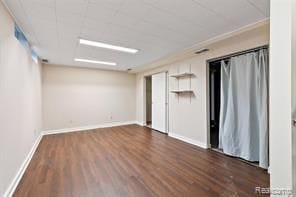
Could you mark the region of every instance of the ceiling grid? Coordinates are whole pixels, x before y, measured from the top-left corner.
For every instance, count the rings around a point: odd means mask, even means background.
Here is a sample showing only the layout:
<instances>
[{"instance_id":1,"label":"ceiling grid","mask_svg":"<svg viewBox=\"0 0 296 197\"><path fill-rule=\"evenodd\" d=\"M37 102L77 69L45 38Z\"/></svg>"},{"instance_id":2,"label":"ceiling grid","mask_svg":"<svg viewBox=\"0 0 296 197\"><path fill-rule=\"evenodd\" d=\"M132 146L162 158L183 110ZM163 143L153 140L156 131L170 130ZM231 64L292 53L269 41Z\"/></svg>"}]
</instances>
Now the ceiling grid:
<instances>
[{"instance_id":1,"label":"ceiling grid","mask_svg":"<svg viewBox=\"0 0 296 197\"><path fill-rule=\"evenodd\" d=\"M2 0L9 9L41 58L49 59L52 64L120 70L139 67L176 52L217 36L263 20L269 17L269 0L140 0L25 0ZM80 45L79 38L132 48L139 49L138 53L130 54L109 50ZM118 66L113 66L76 62L74 58L79 58L111 62L116 62Z\"/></svg>"}]
</instances>

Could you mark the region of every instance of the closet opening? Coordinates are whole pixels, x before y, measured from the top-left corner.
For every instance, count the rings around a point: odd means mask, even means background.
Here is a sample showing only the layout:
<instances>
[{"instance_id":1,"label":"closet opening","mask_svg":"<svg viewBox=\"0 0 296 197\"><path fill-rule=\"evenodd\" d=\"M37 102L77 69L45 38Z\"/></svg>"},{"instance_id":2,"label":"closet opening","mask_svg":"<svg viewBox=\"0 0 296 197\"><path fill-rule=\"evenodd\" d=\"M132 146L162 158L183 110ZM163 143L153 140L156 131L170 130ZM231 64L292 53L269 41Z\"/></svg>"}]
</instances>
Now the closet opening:
<instances>
[{"instance_id":1,"label":"closet opening","mask_svg":"<svg viewBox=\"0 0 296 197\"><path fill-rule=\"evenodd\" d=\"M210 92L209 90L210 96L210 142L211 148L216 149L218 149L219 141L219 127L220 107L220 96L221 76L220 78L221 72L221 61L217 60L219 61L214 61L209 63L209 82Z\"/></svg>"},{"instance_id":2,"label":"closet opening","mask_svg":"<svg viewBox=\"0 0 296 197\"><path fill-rule=\"evenodd\" d=\"M236 53L221 57L212 59L207 61L208 67L208 75L209 109L208 113L209 125L208 131L209 135L209 147L214 150L230 156L238 158L267 170L269 163L269 152L268 109L268 86L269 69L268 58L268 45L263 46Z\"/></svg>"}]
</instances>

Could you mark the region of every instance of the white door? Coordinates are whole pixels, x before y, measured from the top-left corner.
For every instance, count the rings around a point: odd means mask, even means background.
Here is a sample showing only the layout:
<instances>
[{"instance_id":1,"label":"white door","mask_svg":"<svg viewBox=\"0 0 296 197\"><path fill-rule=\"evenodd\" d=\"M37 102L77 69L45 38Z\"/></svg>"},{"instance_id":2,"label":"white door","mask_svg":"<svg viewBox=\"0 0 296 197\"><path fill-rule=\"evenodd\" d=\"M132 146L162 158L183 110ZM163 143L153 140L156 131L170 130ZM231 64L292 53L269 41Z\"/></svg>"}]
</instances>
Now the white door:
<instances>
[{"instance_id":1,"label":"white door","mask_svg":"<svg viewBox=\"0 0 296 197\"><path fill-rule=\"evenodd\" d=\"M293 192L295 192L296 194L296 67L295 56L294 58L294 62L292 62L292 75L291 73L292 79L292 89L291 87L292 95L291 102L292 100L292 110L291 108L292 116L292 155L292 176Z\"/></svg>"},{"instance_id":2,"label":"white door","mask_svg":"<svg viewBox=\"0 0 296 197\"><path fill-rule=\"evenodd\" d=\"M161 132L167 133L166 123L167 113L166 107L167 109L167 73L166 72L152 75L152 128Z\"/></svg>"},{"instance_id":3,"label":"white door","mask_svg":"<svg viewBox=\"0 0 296 197\"><path fill-rule=\"evenodd\" d=\"M291 87L292 93L292 110L291 108L292 116L292 125L293 123L292 130L292 166L293 175L292 179L293 187L293 191L296 195L296 62L293 63L292 66L292 89ZM296 58L294 56L294 60L295 62Z\"/></svg>"}]
</instances>

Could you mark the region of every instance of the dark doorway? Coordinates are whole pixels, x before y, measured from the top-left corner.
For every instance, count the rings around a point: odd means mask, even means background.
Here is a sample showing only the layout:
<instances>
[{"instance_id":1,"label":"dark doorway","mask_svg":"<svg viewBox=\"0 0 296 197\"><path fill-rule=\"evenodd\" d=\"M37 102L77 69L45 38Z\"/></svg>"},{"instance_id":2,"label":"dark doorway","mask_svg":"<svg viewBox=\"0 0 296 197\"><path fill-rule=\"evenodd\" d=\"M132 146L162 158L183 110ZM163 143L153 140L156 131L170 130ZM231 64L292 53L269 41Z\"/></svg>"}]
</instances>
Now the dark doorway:
<instances>
[{"instance_id":1,"label":"dark doorway","mask_svg":"<svg viewBox=\"0 0 296 197\"><path fill-rule=\"evenodd\" d=\"M210 107L210 140L211 148L218 148L219 144L219 127L220 107L220 101L221 71L221 61L215 61L209 63L209 77Z\"/></svg>"},{"instance_id":2,"label":"dark doorway","mask_svg":"<svg viewBox=\"0 0 296 197\"><path fill-rule=\"evenodd\" d=\"M145 77L146 81L146 126L151 127L152 123L152 78L151 76L147 76Z\"/></svg>"}]
</instances>

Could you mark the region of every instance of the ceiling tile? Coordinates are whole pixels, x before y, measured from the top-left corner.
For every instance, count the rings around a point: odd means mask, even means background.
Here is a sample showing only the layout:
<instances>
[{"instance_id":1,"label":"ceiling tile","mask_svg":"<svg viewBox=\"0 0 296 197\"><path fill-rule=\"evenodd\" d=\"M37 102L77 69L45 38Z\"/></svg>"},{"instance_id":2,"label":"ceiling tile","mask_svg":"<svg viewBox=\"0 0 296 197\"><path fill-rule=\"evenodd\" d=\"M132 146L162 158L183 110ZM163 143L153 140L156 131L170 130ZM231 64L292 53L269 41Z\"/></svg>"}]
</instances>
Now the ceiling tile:
<instances>
[{"instance_id":1,"label":"ceiling tile","mask_svg":"<svg viewBox=\"0 0 296 197\"><path fill-rule=\"evenodd\" d=\"M266 16L268 17L270 14L270 0L246 0L249 2L261 12Z\"/></svg>"},{"instance_id":2,"label":"ceiling tile","mask_svg":"<svg viewBox=\"0 0 296 197\"><path fill-rule=\"evenodd\" d=\"M102 36L106 33L107 33L106 29L101 31L100 30L96 30L88 28L83 28L80 33L80 37L86 39L95 41L99 41L102 40Z\"/></svg>"},{"instance_id":3,"label":"ceiling tile","mask_svg":"<svg viewBox=\"0 0 296 197\"><path fill-rule=\"evenodd\" d=\"M84 18L83 22L82 29L89 29L97 32L98 33L103 33L106 29L106 27L107 29L109 25L110 27L110 23L106 23L105 21L98 20L90 18Z\"/></svg>"},{"instance_id":4,"label":"ceiling tile","mask_svg":"<svg viewBox=\"0 0 296 197\"><path fill-rule=\"evenodd\" d=\"M67 23L65 24L70 24L78 26L81 26L83 24L84 18L82 15L74 14L66 12L57 12L57 13L56 17L58 22Z\"/></svg>"},{"instance_id":5,"label":"ceiling tile","mask_svg":"<svg viewBox=\"0 0 296 197\"><path fill-rule=\"evenodd\" d=\"M115 10L119 8L122 4L124 0L88 0L91 6L102 6L104 8L115 9Z\"/></svg>"},{"instance_id":6,"label":"ceiling tile","mask_svg":"<svg viewBox=\"0 0 296 197\"><path fill-rule=\"evenodd\" d=\"M29 20L33 20L36 19L41 20L54 21L56 20L55 9L56 8L44 6L43 4L30 2L26 3L28 2L22 4L28 17L29 17Z\"/></svg>"},{"instance_id":7,"label":"ceiling tile","mask_svg":"<svg viewBox=\"0 0 296 197\"><path fill-rule=\"evenodd\" d=\"M27 4L38 4L48 7L54 8L55 6L55 0L20 0L22 3Z\"/></svg>"},{"instance_id":8,"label":"ceiling tile","mask_svg":"<svg viewBox=\"0 0 296 197\"><path fill-rule=\"evenodd\" d=\"M71 14L85 15L83 14L85 13L88 3L88 2L84 0L57 0L56 3L56 10L58 14L66 13Z\"/></svg>"},{"instance_id":9,"label":"ceiling tile","mask_svg":"<svg viewBox=\"0 0 296 197\"><path fill-rule=\"evenodd\" d=\"M129 15L125 14L121 12L117 12L113 17L111 23L114 26L126 26L124 27L129 28L137 26L137 24L141 21L142 21L141 19L137 17L133 17Z\"/></svg>"},{"instance_id":10,"label":"ceiling tile","mask_svg":"<svg viewBox=\"0 0 296 197\"><path fill-rule=\"evenodd\" d=\"M223 16L229 20L229 21L233 21L240 26L243 26L262 19L266 17L262 13L256 9L249 3L245 0L224 0L219 3L217 0L194 0L195 2L200 4L204 6L213 11L221 16Z\"/></svg>"},{"instance_id":11,"label":"ceiling tile","mask_svg":"<svg viewBox=\"0 0 296 197\"><path fill-rule=\"evenodd\" d=\"M134 18L134 19L141 20L145 18L152 8L151 5L147 4L142 1L136 0L127 0L123 2L118 11L119 12Z\"/></svg>"},{"instance_id":12,"label":"ceiling tile","mask_svg":"<svg viewBox=\"0 0 296 197\"><path fill-rule=\"evenodd\" d=\"M110 23L112 20L112 19L116 12L116 10L115 8L105 7L102 5L95 3L91 3L93 4L89 4L85 15L86 18L91 18L100 22Z\"/></svg>"},{"instance_id":13,"label":"ceiling tile","mask_svg":"<svg viewBox=\"0 0 296 197\"><path fill-rule=\"evenodd\" d=\"M79 37L80 33L80 27L75 25L63 23L58 22L57 25L57 32L59 36L63 38L67 37L71 37L73 39L77 39Z\"/></svg>"}]
</instances>

